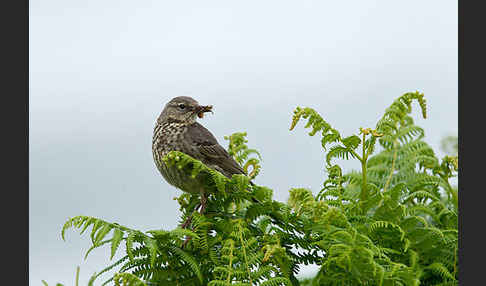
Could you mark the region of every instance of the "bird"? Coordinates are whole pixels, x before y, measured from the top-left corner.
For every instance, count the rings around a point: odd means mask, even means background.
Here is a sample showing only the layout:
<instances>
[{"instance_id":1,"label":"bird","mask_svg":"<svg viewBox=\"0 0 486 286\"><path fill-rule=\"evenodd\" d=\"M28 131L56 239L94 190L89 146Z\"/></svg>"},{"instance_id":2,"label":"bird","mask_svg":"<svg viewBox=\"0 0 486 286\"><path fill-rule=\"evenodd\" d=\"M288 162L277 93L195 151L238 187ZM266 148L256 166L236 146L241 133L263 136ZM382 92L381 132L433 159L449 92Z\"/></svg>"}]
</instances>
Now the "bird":
<instances>
[{"instance_id":1,"label":"bird","mask_svg":"<svg viewBox=\"0 0 486 286\"><path fill-rule=\"evenodd\" d=\"M203 214L205 210L207 201L207 194L204 188L204 176L191 177L191 175L173 165L171 166L166 165L163 159L165 155L172 151L180 151L200 161L212 169L218 171L225 176L229 178L234 174L246 174L244 170L227 151L225 148L220 145L214 135L206 128L196 121L199 118L203 118L205 113L212 112L213 105L201 105L194 99L188 96L177 96L166 103L162 111L156 120L152 140L152 151L155 164L164 179L171 185L185 192L193 194L200 193L200 203L196 206L195 211L200 207L199 213ZM190 223L192 215L180 226L183 228L187 227Z\"/></svg>"}]
</instances>

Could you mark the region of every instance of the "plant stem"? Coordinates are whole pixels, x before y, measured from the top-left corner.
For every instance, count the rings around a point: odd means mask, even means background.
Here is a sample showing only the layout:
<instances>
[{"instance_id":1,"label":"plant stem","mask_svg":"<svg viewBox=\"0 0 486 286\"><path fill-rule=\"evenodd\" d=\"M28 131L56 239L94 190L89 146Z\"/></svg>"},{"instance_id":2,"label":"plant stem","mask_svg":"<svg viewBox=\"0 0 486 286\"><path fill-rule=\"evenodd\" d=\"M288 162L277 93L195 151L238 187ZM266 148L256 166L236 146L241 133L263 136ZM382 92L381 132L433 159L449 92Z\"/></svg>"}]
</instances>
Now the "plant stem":
<instances>
[{"instance_id":1,"label":"plant stem","mask_svg":"<svg viewBox=\"0 0 486 286\"><path fill-rule=\"evenodd\" d=\"M360 198L363 202L364 201L368 198L368 194L366 186L367 186L367 180L366 171L367 173L366 165L366 161L363 160L361 163L362 171L362 189Z\"/></svg>"},{"instance_id":2,"label":"plant stem","mask_svg":"<svg viewBox=\"0 0 486 286\"><path fill-rule=\"evenodd\" d=\"M250 285L253 285L251 276L251 272L249 268L248 261L245 248L245 243L242 234L241 223L239 226L239 236L242 247L243 254L245 261L246 268L248 273L248 277L250 282Z\"/></svg>"},{"instance_id":3,"label":"plant stem","mask_svg":"<svg viewBox=\"0 0 486 286\"><path fill-rule=\"evenodd\" d=\"M458 209L458 195L457 193L450 184L449 181L449 177L448 177L445 175L440 175L440 176L445 184L445 188L444 188L450 195L453 203L456 213Z\"/></svg>"},{"instance_id":4,"label":"plant stem","mask_svg":"<svg viewBox=\"0 0 486 286\"><path fill-rule=\"evenodd\" d=\"M79 282L79 276L80 268L81 267L77 266L75 280L75 286L78 286Z\"/></svg>"},{"instance_id":5,"label":"plant stem","mask_svg":"<svg viewBox=\"0 0 486 286\"><path fill-rule=\"evenodd\" d=\"M393 148L395 149L393 156L392 164L390 174L388 177L386 182L384 186L383 192L386 192L386 190L390 182L394 171L396 159L397 157L398 149L396 147L397 141L395 141L394 144Z\"/></svg>"},{"instance_id":6,"label":"plant stem","mask_svg":"<svg viewBox=\"0 0 486 286\"><path fill-rule=\"evenodd\" d=\"M368 199L367 180L367 156L365 146L365 139L366 135L363 131L362 148L362 157L360 158L362 171L362 189L360 194L360 198L363 209L362 209L364 213L365 210L363 204Z\"/></svg>"},{"instance_id":7,"label":"plant stem","mask_svg":"<svg viewBox=\"0 0 486 286\"><path fill-rule=\"evenodd\" d=\"M226 285L230 285L231 283L232 264L233 256L233 251L234 245L233 241L230 241L231 248L230 249L229 259L228 270L228 274L226 282Z\"/></svg>"}]
</instances>

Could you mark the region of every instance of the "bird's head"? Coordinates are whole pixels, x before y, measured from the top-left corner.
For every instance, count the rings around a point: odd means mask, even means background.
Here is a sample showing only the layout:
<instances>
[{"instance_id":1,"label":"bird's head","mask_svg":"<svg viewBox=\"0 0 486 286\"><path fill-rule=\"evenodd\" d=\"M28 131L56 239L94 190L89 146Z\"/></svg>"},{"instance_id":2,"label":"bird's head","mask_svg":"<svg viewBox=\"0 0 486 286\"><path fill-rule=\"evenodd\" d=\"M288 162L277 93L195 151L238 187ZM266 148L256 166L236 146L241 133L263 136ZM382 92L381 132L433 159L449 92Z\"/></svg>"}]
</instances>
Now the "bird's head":
<instances>
[{"instance_id":1,"label":"bird's head","mask_svg":"<svg viewBox=\"0 0 486 286\"><path fill-rule=\"evenodd\" d=\"M174 98L168 102L165 106L158 119L158 122L161 123L169 121L173 121L188 124L194 123L196 121L196 117L203 118L205 112L212 112L212 105L204 106L200 105L197 101L190 97L186 96L180 96Z\"/></svg>"}]
</instances>

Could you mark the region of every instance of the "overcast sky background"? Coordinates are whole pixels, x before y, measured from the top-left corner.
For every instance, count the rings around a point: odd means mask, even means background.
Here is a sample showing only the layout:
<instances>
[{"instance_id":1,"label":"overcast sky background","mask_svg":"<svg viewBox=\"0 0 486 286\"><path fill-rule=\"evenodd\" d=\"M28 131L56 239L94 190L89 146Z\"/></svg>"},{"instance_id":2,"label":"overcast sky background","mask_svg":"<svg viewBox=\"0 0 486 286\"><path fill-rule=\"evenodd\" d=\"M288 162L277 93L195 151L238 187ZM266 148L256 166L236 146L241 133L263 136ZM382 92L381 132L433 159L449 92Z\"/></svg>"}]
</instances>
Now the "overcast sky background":
<instances>
[{"instance_id":1,"label":"overcast sky background","mask_svg":"<svg viewBox=\"0 0 486 286\"><path fill-rule=\"evenodd\" d=\"M60 229L67 218L79 215L93 216L141 230L176 228L179 213L178 204L171 199L181 193L166 183L152 161L151 142L154 123L165 103L173 97L185 95L214 106L214 114L209 114L200 122L211 130L222 145L228 146L223 136L246 130L250 147L258 149L263 156L263 168L256 182L274 189L274 199L285 201L291 187L306 187L318 192L324 179L324 155L318 136L309 137L301 122L292 133L288 129L295 106L311 106L344 135L352 135L361 127L374 127L384 110L396 98L406 92L417 90L426 93L429 119L421 119L418 112L413 113L417 123L426 129L426 141L439 151L441 137L457 134L457 60L457 1L386 1L209 1L31 0L29 25L30 95L29 285L41 285L42 278L52 285L58 282L73 286L77 264L81 266L80 281L84 286L93 272L101 270L109 261L109 247L94 250L85 262L82 257L90 245L89 235L68 230L66 242L60 239ZM303 268L302 275L313 273L314 267ZM349 170L359 165L349 163L344 165Z\"/></svg>"}]
</instances>

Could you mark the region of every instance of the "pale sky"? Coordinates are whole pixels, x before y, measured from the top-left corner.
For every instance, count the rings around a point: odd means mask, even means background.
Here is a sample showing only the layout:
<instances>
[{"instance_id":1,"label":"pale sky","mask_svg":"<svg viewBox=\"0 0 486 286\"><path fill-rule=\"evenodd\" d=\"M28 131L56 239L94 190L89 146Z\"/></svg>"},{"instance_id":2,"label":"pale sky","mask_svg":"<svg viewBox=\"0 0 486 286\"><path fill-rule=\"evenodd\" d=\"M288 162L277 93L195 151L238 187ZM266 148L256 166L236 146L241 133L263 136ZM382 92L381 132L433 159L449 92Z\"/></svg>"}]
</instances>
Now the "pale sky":
<instances>
[{"instance_id":1,"label":"pale sky","mask_svg":"<svg viewBox=\"0 0 486 286\"><path fill-rule=\"evenodd\" d=\"M110 254L109 247L93 251L85 262L82 257L90 245L89 235L68 230L66 243L60 239L60 229L67 218L78 215L90 215L145 231L160 228L169 230L176 227L179 214L177 202L171 199L182 192L166 184L152 161L151 140L154 123L165 103L173 97L183 95L191 96L203 104L212 104L215 110L201 121L226 148L228 142L222 138L234 132L248 132L249 147L258 149L263 156L262 171L255 182L273 189L275 200L286 201L290 187L306 187L318 193L325 178L324 155L319 136L309 137L301 122L292 133L288 129L295 106L311 106L344 135L356 133L360 127L374 127L384 110L397 97L408 91L424 91L428 106L428 120L421 119L418 112L413 113L417 124L425 129L426 141L439 151L441 137L457 134L458 64L457 1L282 1L197 1L31 0L29 25L30 95L29 285L41 285L42 278L52 285L58 282L73 286L76 266L81 265L80 282L85 286L92 273L106 267ZM302 275L311 274L316 268L303 268ZM345 163L346 170L357 168L357 164Z\"/></svg>"}]
</instances>

